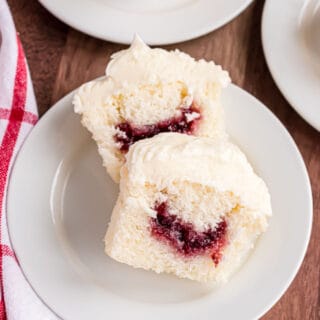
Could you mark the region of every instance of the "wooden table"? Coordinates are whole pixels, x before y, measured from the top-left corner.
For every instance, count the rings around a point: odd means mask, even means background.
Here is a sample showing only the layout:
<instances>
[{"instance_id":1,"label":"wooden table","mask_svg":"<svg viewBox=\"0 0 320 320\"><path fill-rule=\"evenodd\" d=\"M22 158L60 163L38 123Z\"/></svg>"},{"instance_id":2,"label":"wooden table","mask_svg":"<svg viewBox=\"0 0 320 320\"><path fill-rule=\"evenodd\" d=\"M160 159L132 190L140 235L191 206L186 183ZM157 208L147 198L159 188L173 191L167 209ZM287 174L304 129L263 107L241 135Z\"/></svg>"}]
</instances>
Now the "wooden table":
<instances>
[{"instance_id":1,"label":"wooden table","mask_svg":"<svg viewBox=\"0 0 320 320\"><path fill-rule=\"evenodd\" d=\"M249 8L233 21L218 30L198 39L167 47L169 49L177 47L197 58L203 58L214 61L230 72L233 82L246 90L258 98L276 114L292 135L302 154L309 172L313 189L314 209L314 219L312 236L308 251L303 264L296 278L284 296L262 319L267 320L320 320L320 159L320 133L311 127L290 107L277 88L270 74L265 61L262 49L260 33L261 18L264 1L257 0ZM100 41L75 31L56 19L43 8L37 1L23 0L8 0L17 28L20 33L30 68L39 108L40 115L50 108L57 100L84 82L102 76L111 53L124 47L121 45Z\"/></svg>"}]
</instances>

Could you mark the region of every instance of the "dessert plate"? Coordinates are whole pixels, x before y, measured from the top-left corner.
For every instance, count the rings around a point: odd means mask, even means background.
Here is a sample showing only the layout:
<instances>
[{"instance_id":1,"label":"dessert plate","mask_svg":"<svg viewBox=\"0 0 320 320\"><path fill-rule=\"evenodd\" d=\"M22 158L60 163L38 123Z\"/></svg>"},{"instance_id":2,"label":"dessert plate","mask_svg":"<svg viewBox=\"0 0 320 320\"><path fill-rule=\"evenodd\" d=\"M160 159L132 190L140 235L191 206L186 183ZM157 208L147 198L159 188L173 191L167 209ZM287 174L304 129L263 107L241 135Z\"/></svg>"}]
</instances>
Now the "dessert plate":
<instances>
[{"instance_id":1,"label":"dessert plate","mask_svg":"<svg viewBox=\"0 0 320 320\"><path fill-rule=\"evenodd\" d=\"M175 43L195 38L208 33L218 28L231 20L246 8L253 0L160 0L80 0L76 1L54 0L39 0L40 3L58 18L76 29L95 37L105 40L127 44L131 43L134 33L138 33L148 45L159 45Z\"/></svg>"},{"instance_id":2,"label":"dessert plate","mask_svg":"<svg viewBox=\"0 0 320 320\"><path fill-rule=\"evenodd\" d=\"M320 131L320 51L320 0L299 0L291 1L289 5L286 1L272 0L267 0L264 9L262 23L262 37L264 52L269 68L274 79L279 88L287 100L298 113L311 125L316 129Z\"/></svg>"},{"instance_id":3,"label":"dessert plate","mask_svg":"<svg viewBox=\"0 0 320 320\"><path fill-rule=\"evenodd\" d=\"M7 207L10 238L23 272L36 293L61 318L69 320L105 319L109 318L139 320L142 314L145 319L212 319L213 314L217 319L256 319L266 312L283 294L293 279L303 259L309 239L312 220L312 198L309 180L304 163L296 146L289 134L276 117L256 99L232 84L223 94L223 102L226 110L228 130L232 138L245 152L257 172L267 183L272 197L273 213L268 230L259 240L248 260L224 286L212 288L172 276L135 269L112 260L104 254L103 238L117 194L118 188L107 175L89 133L81 126L79 116L73 113L72 94L67 95L49 110L34 128L24 144L14 165L9 186Z\"/></svg>"}]
</instances>

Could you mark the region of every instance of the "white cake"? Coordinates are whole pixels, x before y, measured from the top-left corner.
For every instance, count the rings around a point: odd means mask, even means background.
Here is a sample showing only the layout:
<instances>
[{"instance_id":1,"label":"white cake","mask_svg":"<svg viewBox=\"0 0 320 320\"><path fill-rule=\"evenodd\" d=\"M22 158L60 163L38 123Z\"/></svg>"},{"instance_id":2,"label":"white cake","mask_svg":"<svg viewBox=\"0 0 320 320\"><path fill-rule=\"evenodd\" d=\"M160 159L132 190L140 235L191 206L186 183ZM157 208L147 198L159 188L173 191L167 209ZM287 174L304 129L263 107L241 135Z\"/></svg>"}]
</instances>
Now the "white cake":
<instances>
[{"instance_id":1,"label":"white cake","mask_svg":"<svg viewBox=\"0 0 320 320\"><path fill-rule=\"evenodd\" d=\"M82 116L82 123L91 133L98 146L99 152L103 159L104 164L112 178L117 182L119 181L119 172L124 161L125 155L131 145L141 139L151 137L160 132L178 132L193 135L221 138L225 135L224 126L223 112L220 102L221 89L229 84L230 80L227 72L223 70L212 62L207 62L203 60L196 61L188 55L177 50L173 51L168 51L161 49L151 49L136 37L130 48L114 54L107 68L105 77L85 84L78 90L74 97L74 110Z\"/></svg>"},{"instance_id":2,"label":"white cake","mask_svg":"<svg viewBox=\"0 0 320 320\"><path fill-rule=\"evenodd\" d=\"M149 139L142 140L131 146L126 156L126 162L121 170L120 192L105 239L105 250L108 255L118 261L139 268L150 269L158 273L172 273L180 277L204 282L217 283L225 282L230 276L244 261L253 247L258 236L266 230L271 212L270 196L263 180L256 175L242 152L236 146L225 140L207 138L175 133L161 133Z\"/></svg>"}]
</instances>

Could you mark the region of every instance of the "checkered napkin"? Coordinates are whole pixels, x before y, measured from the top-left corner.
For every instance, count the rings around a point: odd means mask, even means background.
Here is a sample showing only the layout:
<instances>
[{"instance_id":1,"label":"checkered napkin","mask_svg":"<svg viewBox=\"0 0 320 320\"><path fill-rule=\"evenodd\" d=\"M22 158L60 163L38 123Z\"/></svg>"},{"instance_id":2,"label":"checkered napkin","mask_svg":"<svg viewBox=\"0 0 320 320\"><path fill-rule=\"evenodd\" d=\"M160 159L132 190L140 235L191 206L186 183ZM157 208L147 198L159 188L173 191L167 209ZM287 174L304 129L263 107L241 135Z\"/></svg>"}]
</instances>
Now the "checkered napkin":
<instances>
[{"instance_id":1,"label":"checkered napkin","mask_svg":"<svg viewBox=\"0 0 320 320\"><path fill-rule=\"evenodd\" d=\"M11 14L5 0L0 0L0 145L0 258L0 285L1 289L0 302L0 320L36 320L57 319L42 303L32 290L23 275L20 269L14 253L10 245L6 221L6 190L11 168L15 157L25 138L36 122L38 117L33 89L26 61L21 43L15 29ZM21 216L25 212L20 212Z\"/></svg>"}]
</instances>

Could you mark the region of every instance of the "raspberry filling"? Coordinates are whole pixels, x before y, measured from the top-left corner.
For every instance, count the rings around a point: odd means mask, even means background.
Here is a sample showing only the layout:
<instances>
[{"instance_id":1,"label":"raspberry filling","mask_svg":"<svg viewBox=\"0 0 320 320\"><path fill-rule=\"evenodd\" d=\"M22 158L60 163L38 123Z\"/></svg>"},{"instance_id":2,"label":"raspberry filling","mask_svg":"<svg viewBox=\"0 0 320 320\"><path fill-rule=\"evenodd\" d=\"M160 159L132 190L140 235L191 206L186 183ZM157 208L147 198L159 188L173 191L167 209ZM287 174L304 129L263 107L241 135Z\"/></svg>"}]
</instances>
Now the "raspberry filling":
<instances>
[{"instance_id":1,"label":"raspberry filling","mask_svg":"<svg viewBox=\"0 0 320 320\"><path fill-rule=\"evenodd\" d=\"M204 254L210 254L210 255L216 267L219 263L222 256L222 251L227 242L226 232L227 234L227 223L224 219L218 223L214 229L210 228L201 232L196 231L192 223L185 222L180 218L173 214L170 214L168 206L166 202L156 203L154 210L157 212L156 218L151 218L151 232L152 236L159 240L163 241L173 247L181 254L185 256L192 256Z\"/></svg>"},{"instance_id":2,"label":"raspberry filling","mask_svg":"<svg viewBox=\"0 0 320 320\"><path fill-rule=\"evenodd\" d=\"M131 145L138 141L146 138L150 138L160 133L165 132L175 132L187 134L191 134L194 132L201 117L199 109L198 109L193 102L190 107L186 108L181 108L181 114L177 116L164 120L154 124L148 125L136 126L129 122L124 122L119 124L115 127L119 131L114 136L114 140L119 144L119 148L122 152L126 153Z\"/></svg>"}]
</instances>

